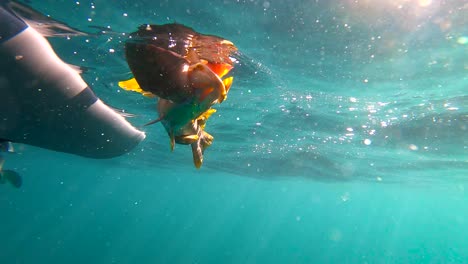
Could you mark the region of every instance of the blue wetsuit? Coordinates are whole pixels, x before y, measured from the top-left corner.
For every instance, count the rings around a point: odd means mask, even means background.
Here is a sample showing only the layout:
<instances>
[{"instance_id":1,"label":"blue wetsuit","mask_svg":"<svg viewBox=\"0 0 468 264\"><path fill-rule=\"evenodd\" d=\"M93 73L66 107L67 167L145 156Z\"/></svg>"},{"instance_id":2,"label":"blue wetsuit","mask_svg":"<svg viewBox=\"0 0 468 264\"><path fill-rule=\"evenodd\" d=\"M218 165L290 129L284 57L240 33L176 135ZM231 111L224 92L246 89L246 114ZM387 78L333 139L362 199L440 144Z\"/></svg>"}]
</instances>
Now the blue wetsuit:
<instances>
[{"instance_id":1,"label":"blue wetsuit","mask_svg":"<svg viewBox=\"0 0 468 264\"><path fill-rule=\"evenodd\" d=\"M0 1L0 44L9 39L13 37L27 28L26 23L16 16L6 5L7 1L1 0ZM0 144L8 140L0 138Z\"/></svg>"},{"instance_id":2,"label":"blue wetsuit","mask_svg":"<svg viewBox=\"0 0 468 264\"><path fill-rule=\"evenodd\" d=\"M0 43L1 43L13 37L27 28L27 24L14 14L6 5L7 1L0 1Z\"/></svg>"},{"instance_id":3,"label":"blue wetsuit","mask_svg":"<svg viewBox=\"0 0 468 264\"><path fill-rule=\"evenodd\" d=\"M30 26L12 10L23 5L18 2L0 0L0 141L9 141L27 144L58 151L94 158L109 158L127 153L145 138L145 134L134 127L100 100L96 96L77 72L57 56L48 42L40 33Z\"/></svg>"}]
</instances>

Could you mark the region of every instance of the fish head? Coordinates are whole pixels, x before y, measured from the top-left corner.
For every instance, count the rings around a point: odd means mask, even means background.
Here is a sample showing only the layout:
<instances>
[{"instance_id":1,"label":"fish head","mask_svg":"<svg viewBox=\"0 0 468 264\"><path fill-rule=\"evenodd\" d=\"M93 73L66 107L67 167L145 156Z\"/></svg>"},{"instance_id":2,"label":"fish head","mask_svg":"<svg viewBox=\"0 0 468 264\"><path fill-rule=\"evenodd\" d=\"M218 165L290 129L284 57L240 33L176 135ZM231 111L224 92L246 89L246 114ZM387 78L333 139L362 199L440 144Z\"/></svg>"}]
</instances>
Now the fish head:
<instances>
[{"instance_id":1,"label":"fish head","mask_svg":"<svg viewBox=\"0 0 468 264\"><path fill-rule=\"evenodd\" d=\"M189 83L193 89L193 91L195 98L199 104L203 105L202 109L206 110L215 103L223 101L226 95L226 90L224 85L222 81L219 76L214 73L206 64L200 63L196 63L188 68L188 79Z\"/></svg>"}]
</instances>

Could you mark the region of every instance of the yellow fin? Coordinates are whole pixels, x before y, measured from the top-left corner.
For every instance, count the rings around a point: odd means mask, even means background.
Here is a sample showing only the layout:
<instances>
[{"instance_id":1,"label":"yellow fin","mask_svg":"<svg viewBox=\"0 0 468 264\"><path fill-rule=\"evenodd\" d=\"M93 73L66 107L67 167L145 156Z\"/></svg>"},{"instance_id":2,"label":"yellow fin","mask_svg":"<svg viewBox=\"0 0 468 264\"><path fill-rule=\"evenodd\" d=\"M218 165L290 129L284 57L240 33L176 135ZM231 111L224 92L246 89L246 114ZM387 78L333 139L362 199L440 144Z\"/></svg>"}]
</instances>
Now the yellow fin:
<instances>
[{"instance_id":1,"label":"yellow fin","mask_svg":"<svg viewBox=\"0 0 468 264\"><path fill-rule=\"evenodd\" d=\"M176 143L183 144L192 144L198 141L199 140L199 136L195 134L196 135L190 135L178 136L176 139Z\"/></svg>"},{"instance_id":2,"label":"yellow fin","mask_svg":"<svg viewBox=\"0 0 468 264\"><path fill-rule=\"evenodd\" d=\"M203 129L202 134L202 139L201 144L202 150L203 150L210 146L212 143L214 139L214 137L205 131Z\"/></svg>"},{"instance_id":3,"label":"yellow fin","mask_svg":"<svg viewBox=\"0 0 468 264\"><path fill-rule=\"evenodd\" d=\"M119 87L120 87L125 90L130 91L141 92L143 91L140 87L135 78L133 78L125 81L121 81L118 83Z\"/></svg>"},{"instance_id":4,"label":"yellow fin","mask_svg":"<svg viewBox=\"0 0 468 264\"><path fill-rule=\"evenodd\" d=\"M216 112L216 109L210 108L201 115L202 116L206 119L208 119L210 116Z\"/></svg>"},{"instance_id":5,"label":"yellow fin","mask_svg":"<svg viewBox=\"0 0 468 264\"><path fill-rule=\"evenodd\" d=\"M226 93L228 93L231 87L233 81L233 77L229 77L225 79L224 78L223 83L225 87Z\"/></svg>"},{"instance_id":6,"label":"yellow fin","mask_svg":"<svg viewBox=\"0 0 468 264\"><path fill-rule=\"evenodd\" d=\"M157 96L153 94L154 93L143 91L145 92L141 92L142 95L149 98L154 98Z\"/></svg>"},{"instance_id":7,"label":"yellow fin","mask_svg":"<svg viewBox=\"0 0 468 264\"><path fill-rule=\"evenodd\" d=\"M197 135L187 135L182 137L185 138L183 139L197 141L199 138L199 136Z\"/></svg>"},{"instance_id":8,"label":"yellow fin","mask_svg":"<svg viewBox=\"0 0 468 264\"><path fill-rule=\"evenodd\" d=\"M118 83L119 87L125 90L130 91L137 92L143 95L144 96L152 98L156 96L150 92L149 92L142 90L135 78L133 78L125 81L121 81Z\"/></svg>"},{"instance_id":9,"label":"yellow fin","mask_svg":"<svg viewBox=\"0 0 468 264\"><path fill-rule=\"evenodd\" d=\"M233 78L234 77L228 77L221 82L223 82L224 90L223 92L218 99L218 102L221 103L225 100L227 99L227 94L232 84Z\"/></svg>"},{"instance_id":10,"label":"yellow fin","mask_svg":"<svg viewBox=\"0 0 468 264\"><path fill-rule=\"evenodd\" d=\"M211 108L209 109L200 115L197 119L199 125L203 130L205 127L205 125L207 120L210 116L216 112L216 109Z\"/></svg>"}]
</instances>

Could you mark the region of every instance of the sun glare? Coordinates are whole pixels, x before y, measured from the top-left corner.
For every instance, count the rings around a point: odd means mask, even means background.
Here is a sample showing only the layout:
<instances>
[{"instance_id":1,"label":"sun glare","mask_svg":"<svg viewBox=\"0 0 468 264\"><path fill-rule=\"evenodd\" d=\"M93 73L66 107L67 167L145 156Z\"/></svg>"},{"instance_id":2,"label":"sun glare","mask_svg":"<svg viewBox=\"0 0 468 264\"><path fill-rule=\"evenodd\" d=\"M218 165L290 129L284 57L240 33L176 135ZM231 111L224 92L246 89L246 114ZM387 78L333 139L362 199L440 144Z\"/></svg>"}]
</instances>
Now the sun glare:
<instances>
[{"instance_id":1,"label":"sun glare","mask_svg":"<svg viewBox=\"0 0 468 264\"><path fill-rule=\"evenodd\" d=\"M433 15L439 11L441 6L441 0L343 0L345 16L355 22L363 23L369 25L377 26L382 23L384 25L390 21L394 26L404 28L405 30L412 31L419 27L431 19Z\"/></svg>"},{"instance_id":2,"label":"sun glare","mask_svg":"<svg viewBox=\"0 0 468 264\"><path fill-rule=\"evenodd\" d=\"M432 1L433 0L419 0L418 2L421 7L425 7L431 5Z\"/></svg>"}]
</instances>

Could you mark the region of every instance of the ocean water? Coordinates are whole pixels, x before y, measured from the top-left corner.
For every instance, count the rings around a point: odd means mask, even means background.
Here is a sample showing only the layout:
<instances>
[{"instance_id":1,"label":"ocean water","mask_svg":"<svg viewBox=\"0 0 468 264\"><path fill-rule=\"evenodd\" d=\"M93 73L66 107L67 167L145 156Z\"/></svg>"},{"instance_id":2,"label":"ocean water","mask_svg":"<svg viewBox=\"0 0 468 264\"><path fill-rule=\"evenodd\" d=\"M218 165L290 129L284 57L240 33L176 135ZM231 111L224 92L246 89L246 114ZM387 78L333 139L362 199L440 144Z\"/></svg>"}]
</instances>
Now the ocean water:
<instances>
[{"instance_id":1,"label":"ocean water","mask_svg":"<svg viewBox=\"0 0 468 264\"><path fill-rule=\"evenodd\" d=\"M117 82L131 76L123 54L123 44L127 35L143 23L182 23L202 33L218 35L234 42L240 51L238 64L232 72L234 83L227 100L217 107L218 112L209 120L206 130L216 138L206 153L202 169L194 169L190 148L179 144L171 153L166 133L160 124L144 127L148 138L131 152L115 159L94 160L16 144L16 153L6 156L5 168L17 170L25 182L19 190L7 185L0 185L0 263L326 263L468 263L468 132L468 4L462 0L329 0L258 1L254 0L166 1L28 1L37 10L83 31L96 32L95 26L111 27L112 32L98 36L48 39L65 62L85 67L83 77L105 103L137 115L130 120L137 127L155 118L155 101L118 88Z\"/></svg>"}]
</instances>

